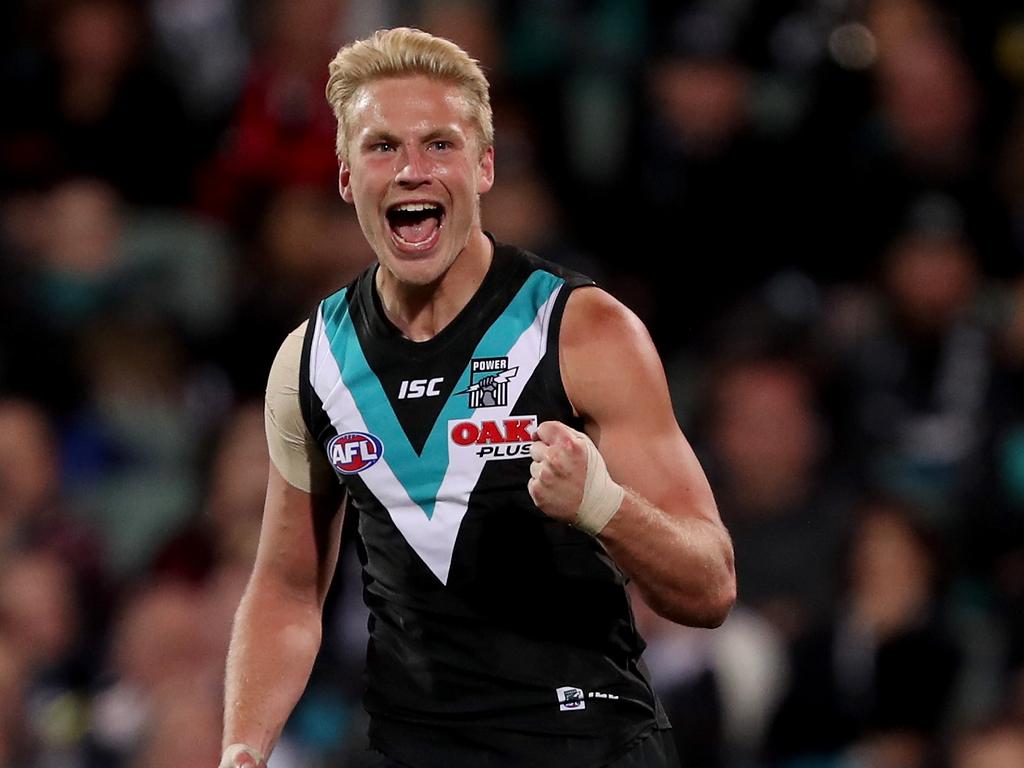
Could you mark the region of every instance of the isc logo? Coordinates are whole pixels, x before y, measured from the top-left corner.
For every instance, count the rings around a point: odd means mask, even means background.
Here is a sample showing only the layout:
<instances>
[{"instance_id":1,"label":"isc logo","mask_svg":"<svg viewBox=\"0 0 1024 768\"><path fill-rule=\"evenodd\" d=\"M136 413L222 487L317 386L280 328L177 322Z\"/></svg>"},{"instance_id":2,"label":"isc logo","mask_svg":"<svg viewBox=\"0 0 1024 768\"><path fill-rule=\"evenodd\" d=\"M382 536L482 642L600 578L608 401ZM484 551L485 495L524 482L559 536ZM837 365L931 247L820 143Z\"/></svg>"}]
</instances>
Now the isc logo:
<instances>
[{"instance_id":1,"label":"isc logo","mask_svg":"<svg viewBox=\"0 0 1024 768\"><path fill-rule=\"evenodd\" d=\"M327 443L327 455L333 467L340 473L344 475L356 474L370 467L379 460L383 452L383 445L380 439L371 434L362 432L345 432L334 437Z\"/></svg>"},{"instance_id":2,"label":"isc logo","mask_svg":"<svg viewBox=\"0 0 1024 768\"><path fill-rule=\"evenodd\" d=\"M433 397L440 394L439 386L443 381L443 377L436 377L438 378L424 379L403 380L399 389L398 399L416 399L426 397Z\"/></svg>"}]
</instances>

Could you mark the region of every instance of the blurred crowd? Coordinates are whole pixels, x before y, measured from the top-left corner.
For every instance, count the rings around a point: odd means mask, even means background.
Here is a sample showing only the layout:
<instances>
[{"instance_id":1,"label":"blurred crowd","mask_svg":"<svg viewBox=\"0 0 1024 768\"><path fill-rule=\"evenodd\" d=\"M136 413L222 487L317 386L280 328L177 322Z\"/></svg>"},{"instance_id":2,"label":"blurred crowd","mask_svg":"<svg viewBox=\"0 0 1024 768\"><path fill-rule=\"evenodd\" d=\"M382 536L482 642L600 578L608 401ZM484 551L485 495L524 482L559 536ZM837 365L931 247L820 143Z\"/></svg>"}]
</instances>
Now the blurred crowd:
<instances>
[{"instance_id":1,"label":"blurred crowd","mask_svg":"<svg viewBox=\"0 0 1024 768\"><path fill-rule=\"evenodd\" d=\"M323 96L327 63L340 45L383 26L410 24L453 39L481 61L493 85L498 183L482 202L486 230L591 276L642 316L663 355L680 422L707 470L736 549L740 600L724 626L711 632L670 625L633 599L652 677L668 709L686 768L1018 768L1024 764L1024 13L1018 4L927 0L572 0L16 0L0 7L0 331L0 768L189 768L215 765L220 751L221 680L232 615L254 558L268 461L263 435L262 390L277 344L316 304L373 260L352 211L337 197L333 118ZM350 532L327 607L324 649L270 768L359 766L365 725L359 702L366 622Z\"/></svg>"}]
</instances>

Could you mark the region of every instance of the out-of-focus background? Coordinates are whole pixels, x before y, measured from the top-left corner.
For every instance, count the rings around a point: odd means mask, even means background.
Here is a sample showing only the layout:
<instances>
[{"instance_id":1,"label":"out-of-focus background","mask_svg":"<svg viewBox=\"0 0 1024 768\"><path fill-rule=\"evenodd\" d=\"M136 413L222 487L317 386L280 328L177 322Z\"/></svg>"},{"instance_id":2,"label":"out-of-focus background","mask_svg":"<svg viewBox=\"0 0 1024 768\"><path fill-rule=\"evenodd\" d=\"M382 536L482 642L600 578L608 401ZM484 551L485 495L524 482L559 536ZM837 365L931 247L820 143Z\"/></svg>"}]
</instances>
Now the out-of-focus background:
<instances>
[{"instance_id":1,"label":"out-of-focus background","mask_svg":"<svg viewBox=\"0 0 1024 768\"><path fill-rule=\"evenodd\" d=\"M708 471L736 546L740 603L720 630L691 630L663 622L635 601L649 662L687 768L1020 768L1024 763L1024 11L1017 3L904 0L657 1L617 0L422 0L16 0L0 9L0 767L7 768L194 768L217 764L222 674L230 622L254 555L268 461L262 431L262 389L275 348L321 297L344 284L372 259L352 212L337 196L333 118L323 99L327 63L340 45L384 25L413 24L458 41L483 63L492 83L497 132L497 186L484 199L485 225L494 235L591 274L644 318L664 358L680 422ZM325 647L271 767L357 766L364 739L359 687L366 624L352 552L346 552L326 612Z\"/></svg>"}]
</instances>

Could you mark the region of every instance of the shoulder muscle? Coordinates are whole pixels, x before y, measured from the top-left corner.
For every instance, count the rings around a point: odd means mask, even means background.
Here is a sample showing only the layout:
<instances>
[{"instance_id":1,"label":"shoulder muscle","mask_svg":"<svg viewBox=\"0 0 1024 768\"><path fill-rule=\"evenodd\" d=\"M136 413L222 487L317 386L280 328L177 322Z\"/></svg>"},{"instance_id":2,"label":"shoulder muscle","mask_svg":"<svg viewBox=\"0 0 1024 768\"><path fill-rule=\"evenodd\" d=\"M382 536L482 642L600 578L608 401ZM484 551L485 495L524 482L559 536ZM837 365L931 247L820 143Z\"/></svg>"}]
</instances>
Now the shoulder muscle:
<instances>
[{"instance_id":1,"label":"shoulder muscle","mask_svg":"<svg viewBox=\"0 0 1024 768\"><path fill-rule=\"evenodd\" d=\"M586 421L599 423L613 416L630 399L650 401L652 397L671 413L663 366L648 331L640 319L628 308L605 291L597 288L582 288L573 291L568 300L560 334L560 361L564 384L571 403Z\"/></svg>"}]
</instances>

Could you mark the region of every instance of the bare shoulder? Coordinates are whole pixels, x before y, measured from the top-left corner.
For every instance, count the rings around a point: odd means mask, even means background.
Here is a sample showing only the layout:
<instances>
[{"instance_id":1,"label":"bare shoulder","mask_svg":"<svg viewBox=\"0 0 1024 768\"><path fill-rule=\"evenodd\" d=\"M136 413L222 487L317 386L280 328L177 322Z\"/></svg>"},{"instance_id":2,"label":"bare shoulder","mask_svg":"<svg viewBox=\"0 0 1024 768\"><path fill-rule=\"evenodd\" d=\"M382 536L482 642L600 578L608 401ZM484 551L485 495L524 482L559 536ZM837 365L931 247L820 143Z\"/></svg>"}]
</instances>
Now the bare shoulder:
<instances>
[{"instance_id":1,"label":"bare shoulder","mask_svg":"<svg viewBox=\"0 0 1024 768\"><path fill-rule=\"evenodd\" d=\"M599 418L605 409L616 407L630 393L644 392L649 396L660 397L663 390L667 390L662 363L647 328L635 313L604 290L594 287L575 289L568 299L560 332L560 362L563 380L569 399L580 414L586 417Z\"/></svg>"},{"instance_id":2,"label":"bare shoulder","mask_svg":"<svg viewBox=\"0 0 1024 768\"><path fill-rule=\"evenodd\" d=\"M563 345L584 344L590 341L599 344L603 336L622 337L638 336L647 337L647 331L640 319L626 306L606 291L595 286L588 286L573 290L568 299L562 325L561 340Z\"/></svg>"}]
</instances>

